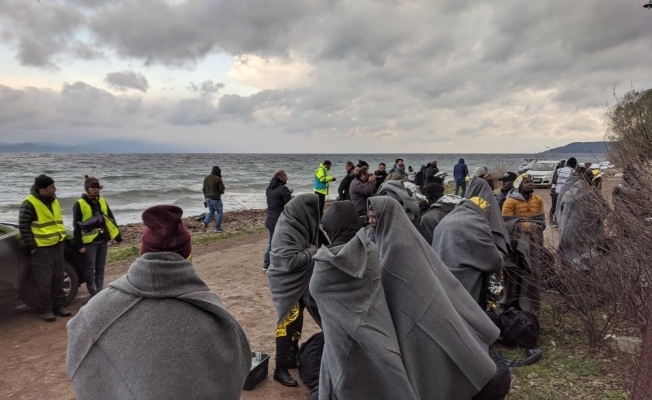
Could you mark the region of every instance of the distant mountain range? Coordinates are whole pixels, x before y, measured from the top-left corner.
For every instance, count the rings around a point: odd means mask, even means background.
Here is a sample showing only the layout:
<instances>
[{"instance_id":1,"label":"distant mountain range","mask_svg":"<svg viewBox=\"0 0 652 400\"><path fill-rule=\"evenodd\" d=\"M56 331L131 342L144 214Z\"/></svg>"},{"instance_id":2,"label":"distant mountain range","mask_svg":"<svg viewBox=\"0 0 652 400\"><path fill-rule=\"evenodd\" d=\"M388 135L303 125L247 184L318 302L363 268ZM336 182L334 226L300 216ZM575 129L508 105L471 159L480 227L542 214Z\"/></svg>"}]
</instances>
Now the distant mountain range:
<instances>
[{"instance_id":1,"label":"distant mountain range","mask_svg":"<svg viewBox=\"0 0 652 400\"><path fill-rule=\"evenodd\" d=\"M570 153L579 154L587 154L591 153L596 154L608 154L608 142L602 141L595 142L574 142L567 145L550 149L541 154L572 154Z\"/></svg>"},{"instance_id":2,"label":"distant mountain range","mask_svg":"<svg viewBox=\"0 0 652 400\"><path fill-rule=\"evenodd\" d=\"M47 142L4 143L0 143L0 153L180 153L203 152L198 148L194 148L138 141L122 140L109 140L105 141L98 141L77 145L65 145Z\"/></svg>"}]
</instances>

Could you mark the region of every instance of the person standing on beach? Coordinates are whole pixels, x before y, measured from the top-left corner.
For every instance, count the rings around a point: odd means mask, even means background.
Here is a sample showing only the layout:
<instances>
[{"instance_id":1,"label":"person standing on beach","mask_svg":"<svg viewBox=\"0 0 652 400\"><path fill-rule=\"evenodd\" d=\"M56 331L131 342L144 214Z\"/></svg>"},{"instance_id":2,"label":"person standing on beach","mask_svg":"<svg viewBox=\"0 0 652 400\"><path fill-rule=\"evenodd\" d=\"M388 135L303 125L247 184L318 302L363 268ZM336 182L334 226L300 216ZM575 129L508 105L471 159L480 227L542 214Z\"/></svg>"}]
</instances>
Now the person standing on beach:
<instances>
[{"instance_id":1,"label":"person standing on beach","mask_svg":"<svg viewBox=\"0 0 652 400\"><path fill-rule=\"evenodd\" d=\"M510 192L513 187L513 182L517 179L518 175L512 172L506 172L502 178L497 180L502 181L502 186L500 192L496 194L496 199L501 210L502 210L504 204L507 198L508 193Z\"/></svg>"},{"instance_id":2,"label":"person standing on beach","mask_svg":"<svg viewBox=\"0 0 652 400\"><path fill-rule=\"evenodd\" d=\"M388 174L392 174L399 166L399 164L400 164L404 164L404 160L402 158L398 158L395 160L395 164L392 167L388 172ZM403 165L403 169L404 169L404 165Z\"/></svg>"},{"instance_id":3,"label":"person standing on beach","mask_svg":"<svg viewBox=\"0 0 652 400\"><path fill-rule=\"evenodd\" d=\"M87 289L91 297L95 296L103 287L105 265L109 240L114 240L119 243L122 241L119 229L115 221L113 214L104 198L100 197L101 186L97 178L86 175L84 183L85 192L73 207L73 218L74 240L78 252L85 255L85 278Z\"/></svg>"},{"instance_id":4,"label":"person standing on beach","mask_svg":"<svg viewBox=\"0 0 652 400\"><path fill-rule=\"evenodd\" d=\"M355 167L352 161L347 161L345 165L346 176L342 180L338 188L338 200L342 201L350 199L349 194L349 190L351 183L355 177L354 171Z\"/></svg>"},{"instance_id":5,"label":"person standing on beach","mask_svg":"<svg viewBox=\"0 0 652 400\"><path fill-rule=\"evenodd\" d=\"M551 227L557 227L557 223L555 215L558 198L559 196L556 190L556 185L557 187L559 172L564 166L565 168L566 160L561 160L556 166L553 176L550 191L551 203L551 207L549 213L549 221Z\"/></svg>"},{"instance_id":6,"label":"person standing on beach","mask_svg":"<svg viewBox=\"0 0 652 400\"><path fill-rule=\"evenodd\" d=\"M209 175L204 179L203 190L205 201L205 205L208 207L209 211L206 215L204 222L204 227L207 228L214 215L216 222L215 232L222 232L222 228L221 226L223 215L223 204L220 196L226 191L223 183L219 166L214 166L210 175Z\"/></svg>"},{"instance_id":7,"label":"person standing on beach","mask_svg":"<svg viewBox=\"0 0 652 400\"><path fill-rule=\"evenodd\" d=\"M460 158L454 168L455 191L455 195L457 196L461 187L462 190L461 197L464 197L466 192L466 178L468 174L468 168L463 158Z\"/></svg>"},{"instance_id":8,"label":"person standing on beach","mask_svg":"<svg viewBox=\"0 0 652 400\"><path fill-rule=\"evenodd\" d=\"M376 178L376 189L382 184L388 175L387 171L386 170L386 164L384 163L380 163L377 170L373 173Z\"/></svg>"},{"instance_id":9,"label":"person standing on beach","mask_svg":"<svg viewBox=\"0 0 652 400\"><path fill-rule=\"evenodd\" d=\"M376 189L376 179L375 175L369 175L368 167L362 167L357 174L355 180L351 183L350 198L352 203L358 216L366 217L368 200L367 199L373 196Z\"/></svg>"},{"instance_id":10,"label":"person standing on beach","mask_svg":"<svg viewBox=\"0 0 652 400\"><path fill-rule=\"evenodd\" d=\"M316 170L314 176L314 193L318 195L319 201L319 217L323 216L323 211L325 202L325 198L329 191L329 183L337 180L335 177L328 175L328 173L333 163L329 160L325 160Z\"/></svg>"},{"instance_id":11,"label":"person standing on beach","mask_svg":"<svg viewBox=\"0 0 652 400\"><path fill-rule=\"evenodd\" d=\"M73 314L64 308L66 297L64 290L64 241L67 236L59 203L56 197L56 187L52 178L45 175L39 175L30 190L30 195L23 201L19 213L19 230L25 245L31 254L29 272L30 276L35 283L39 303L35 308L41 319L47 322L55 322L56 316L69 317Z\"/></svg>"},{"instance_id":12,"label":"person standing on beach","mask_svg":"<svg viewBox=\"0 0 652 400\"><path fill-rule=\"evenodd\" d=\"M277 169L266 190L267 209L265 225L269 233L269 242L264 255L263 269L266 270L270 267L270 260L271 242L274 232L276 224L285 206L292 198L290 190L286 185L288 177L286 172L282 169Z\"/></svg>"}]
</instances>

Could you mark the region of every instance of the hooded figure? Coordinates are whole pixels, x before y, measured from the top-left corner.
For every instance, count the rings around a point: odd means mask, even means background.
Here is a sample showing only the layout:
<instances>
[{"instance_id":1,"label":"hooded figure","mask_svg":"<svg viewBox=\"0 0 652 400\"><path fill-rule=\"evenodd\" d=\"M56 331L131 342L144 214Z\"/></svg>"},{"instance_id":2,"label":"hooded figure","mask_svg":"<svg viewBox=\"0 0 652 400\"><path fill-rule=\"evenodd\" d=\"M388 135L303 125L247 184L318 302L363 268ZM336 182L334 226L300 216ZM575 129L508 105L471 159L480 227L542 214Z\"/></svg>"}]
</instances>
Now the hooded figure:
<instances>
[{"instance_id":1,"label":"hooded figure","mask_svg":"<svg viewBox=\"0 0 652 400\"><path fill-rule=\"evenodd\" d=\"M380 255L382 283L399 344L404 366L417 398L439 400L468 399L480 390L493 377L496 367L488 352L489 345L497 339L499 330L429 246L419 238L419 233L408 218L399 203L389 197L373 197L369 201L377 216L376 241Z\"/></svg>"},{"instance_id":2,"label":"hooded figure","mask_svg":"<svg viewBox=\"0 0 652 400\"><path fill-rule=\"evenodd\" d=\"M209 210L204 219L204 226L206 229L214 216L216 221L215 232L222 232L221 226L223 215L223 204L221 198L225 191L225 187L221 175L221 169L217 166L213 166L212 169L211 174L204 179L203 187L203 191L205 199L205 206Z\"/></svg>"},{"instance_id":3,"label":"hooded figure","mask_svg":"<svg viewBox=\"0 0 652 400\"><path fill-rule=\"evenodd\" d=\"M419 231L428 244L432 244L433 234L435 229L443 219L446 216L455 209L456 205L462 200L459 196L451 195L445 195L429 206L421 215L420 222Z\"/></svg>"},{"instance_id":4,"label":"hooded figure","mask_svg":"<svg viewBox=\"0 0 652 400\"><path fill-rule=\"evenodd\" d=\"M579 269L584 269L582 262L582 256L591 255L592 251L604 236L604 219L609 211L609 206L599 191L582 178L582 174L574 171L565 184L566 190L561 193L558 202L558 219L559 241L557 252L565 261L571 263ZM577 175L579 179L571 179Z\"/></svg>"},{"instance_id":5,"label":"hooded figure","mask_svg":"<svg viewBox=\"0 0 652 400\"><path fill-rule=\"evenodd\" d=\"M488 222L494 238L494 242L503 255L507 255L510 250L510 239L506 228L501 209L489 184L482 178L475 176L471 181L464 197L468 199L475 197L480 197L490 205L484 211L484 215Z\"/></svg>"},{"instance_id":6,"label":"hooded figure","mask_svg":"<svg viewBox=\"0 0 652 400\"><path fill-rule=\"evenodd\" d=\"M336 399L385 400L401 399L410 400L418 399L412 387L402 360L398 341L381 282L380 260L377 247L367 237L361 228L354 237L345 244L328 248L322 247L315 257L315 270L309 286L321 311L325 342L320 373L319 398L326 400Z\"/></svg>"},{"instance_id":7,"label":"hooded figure","mask_svg":"<svg viewBox=\"0 0 652 400\"><path fill-rule=\"evenodd\" d=\"M247 337L238 323L224 307L219 297L200 278L192 263L184 256L190 252L190 236L180 221L180 209L175 206L155 206L143 212L143 219L147 227L143 238L144 254L131 265L126 275L115 281L91 299L68 324L68 342L67 369L78 399L206 398L239 399L243 385L251 367L251 354Z\"/></svg>"},{"instance_id":8,"label":"hooded figure","mask_svg":"<svg viewBox=\"0 0 652 400\"><path fill-rule=\"evenodd\" d=\"M345 244L355 236L357 231L362 227L362 225L353 205L351 201L340 201L332 204L325 214L322 220L322 227L328 236L331 243L329 247L334 247Z\"/></svg>"},{"instance_id":9,"label":"hooded figure","mask_svg":"<svg viewBox=\"0 0 652 400\"><path fill-rule=\"evenodd\" d=\"M376 196L387 196L392 198L398 202L404 210L409 219L415 227L419 228L419 208L416 202L412 198L409 192L401 182L397 181L385 181L378 189Z\"/></svg>"},{"instance_id":10,"label":"hooded figure","mask_svg":"<svg viewBox=\"0 0 652 400\"><path fill-rule=\"evenodd\" d=\"M277 314L276 347L276 369L273 378L287 386L297 386L298 384L289 373L288 368L294 367L303 321L303 310L305 306L317 323L322 324L315 302L309 292L309 285L314 265L313 256L317 251L319 236L319 200L316 194L300 194L288 202L278 220L272 239L272 249L270 254L271 264L267 272L270 291Z\"/></svg>"},{"instance_id":11,"label":"hooded figure","mask_svg":"<svg viewBox=\"0 0 652 400\"><path fill-rule=\"evenodd\" d=\"M435 229L432 243L432 247L442 261L484 311L486 307L486 293L489 274L500 272L503 264L503 256L498 249L495 243L488 223L483 213L488 204L478 196L473 198L462 200L452 212L442 219Z\"/></svg>"},{"instance_id":12,"label":"hooded figure","mask_svg":"<svg viewBox=\"0 0 652 400\"><path fill-rule=\"evenodd\" d=\"M569 191L571 187L573 187L577 182L581 180L582 174L578 171L573 170L570 174L565 183L558 193L558 200L556 206L556 213L558 229L562 222L559 218L562 218L561 211L562 206L561 201L565 193Z\"/></svg>"}]
</instances>

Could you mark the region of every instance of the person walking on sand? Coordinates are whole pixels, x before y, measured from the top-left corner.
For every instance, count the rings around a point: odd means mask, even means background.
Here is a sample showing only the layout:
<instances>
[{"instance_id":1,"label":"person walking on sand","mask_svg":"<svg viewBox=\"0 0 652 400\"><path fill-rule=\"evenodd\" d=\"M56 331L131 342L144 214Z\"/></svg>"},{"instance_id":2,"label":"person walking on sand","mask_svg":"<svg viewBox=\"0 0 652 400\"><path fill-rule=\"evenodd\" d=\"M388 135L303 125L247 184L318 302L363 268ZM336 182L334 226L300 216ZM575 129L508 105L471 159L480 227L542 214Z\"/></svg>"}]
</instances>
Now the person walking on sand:
<instances>
[{"instance_id":1,"label":"person walking on sand","mask_svg":"<svg viewBox=\"0 0 652 400\"><path fill-rule=\"evenodd\" d=\"M31 278L35 283L38 300L38 304L35 308L41 319L47 322L55 322L56 316L69 317L73 314L64 308L66 299L64 288L64 241L67 236L59 203L56 197L56 187L52 178L45 175L40 175L35 178L34 183L30 190L30 195L23 201L19 213L19 229L23 242L31 254L29 273Z\"/></svg>"},{"instance_id":2,"label":"person walking on sand","mask_svg":"<svg viewBox=\"0 0 652 400\"><path fill-rule=\"evenodd\" d=\"M333 163L329 160L325 160L316 170L314 176L314 193L317 194L319 201L319 213L320 219L323 215L323 211L325 202L325 198L329 191L329 183L336 181L335 177L328 175L328 173Z\"/></svg>"},{"instance_id":3,"label":"person walking on sand","mask_svg":"<svg viewBox=\"0 0 652 400\"><path fill-rule=\"evenodd\" d=\"M349 190L351 183L355 177L354 171L355 167L352 161L347 161L345 165L345 169L346 173L345 177L343 178L338 188L338 201L350 200Z\"/></svg>"},{"instance_id":4,"label":"person walking on sand","mask_svg":"<svg viewBox=\"0 0 652 400\"><path fill-rule=\"evenodd\" d=\"M286 185L288 177L286 172L282 169L277 169L266 190L267 209L265 225L269 233L269 242L264 255L263 269L268 270L270 263L271 242L277 222L286 204L290 201L292 196L290 190Z\"/></svg>"},{"instance_id":5,"label":"person walking on sand","mask_svg":"<svg viewBox=\"0 0 652 400\"><path fill-rule=\"evenodd\" d=\"M134 261L125 275L110 284L89 301L67 325L68 341L66 368L78 399L217 399L238 400L252 363L250 345L245 333L240 325L224 306L219 296L209 288L199 275L192 262L191 236L182 221L183 210L177 206L159 205L145 210L142 215L145 228L141 241L141 256Z\"/></svg>"},{"instance_id":6,"label":"person walking on sand","mask_svg":"<svg viewBox=\"0 0 652 400\"><path fill-rule=\"evenodd\" d=\"M461 187L462 190L461 197L464 197L466 192L466 178L468 174L468 168L463 158L460 158L454 168L455 191L455 195L457 196Z\"/></svg>"},{"instance_id":7,"label":"person walking on sand","mask_svg":"<svg viewBox=\"0 0 652 400\"><path fill-rule=\"evenodd\" d=\"M210 222L213 218L215 216L216 223L215 232L222 232L223 205L221 198L225 191L225 189L221 175L221 170L219 166L213 166L211 173L204 180L203 187L203 191L205 199L205 205L209 210L204 220L204 227L207 229Z\"/></svg>"},{"instance_id":8,"label":"person walking on sand","mask_svg":"<svg viewBox=\"0 0 652 400\"><path fill-rule=\"evenodd\" d=\"M74 242L78 252L85 255L85 279L88 292L92 298L103 288L105 265L109 240L114 240L119 243L123 241L113 215L105 199L100 196L101 186L97 178L86 175L84 183L85 192L73 207L73 218Z\"/></svg>"}]
</instances>

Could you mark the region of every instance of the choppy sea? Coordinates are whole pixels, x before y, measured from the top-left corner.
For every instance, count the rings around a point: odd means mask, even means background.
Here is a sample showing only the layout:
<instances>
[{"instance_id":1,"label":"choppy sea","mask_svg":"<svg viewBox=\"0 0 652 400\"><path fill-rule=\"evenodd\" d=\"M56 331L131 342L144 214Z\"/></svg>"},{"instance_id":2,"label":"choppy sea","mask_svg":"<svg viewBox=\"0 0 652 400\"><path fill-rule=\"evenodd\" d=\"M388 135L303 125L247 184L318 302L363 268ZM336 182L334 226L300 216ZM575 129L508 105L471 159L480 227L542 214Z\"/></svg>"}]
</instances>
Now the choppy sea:
<instances>
[{"instance_id":1,"label":"choppy sea","mask_svg":"<svg viewBox=\"0 0 652 400\"><path fill-rule=\"evenodd\" d=\"M288 186L293 188L296 194L312 192L314 170L325 158L334 162L330 173L340 180L344 175L344 165L346 161L365 160L374 171L380 162L386 163L388 171L397 157L402 157L407 165L417 170L432 159L437 159L440 171L446 171L452 176L453 167L460 157L464 158L470 172L481 166L503 166L515 172L525 158L533 158L532 154L27 154L0 154L0 221L16 222L21 203L28 194L35 176L45 173L54 179L66 226L72 226L72 207L83 192L84 175L96 176L104 187L101 194L107 201L119 224L140 222L142 211L151 206L161 204L174 204L183 208L185 217L204 213L202 186L204 177L210 173L212 166L217 165L221 168L226 191L223 197L225 211L266 208L265 190L276 168L284 168L289 175ZM579 162L605 160L603 155L575 155ZM336 198L338 181L331 185L329 198Z\"/></svg>"}]
</instances>

